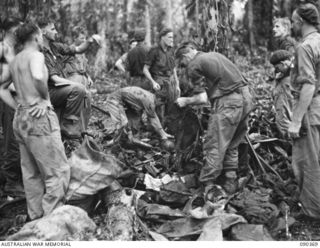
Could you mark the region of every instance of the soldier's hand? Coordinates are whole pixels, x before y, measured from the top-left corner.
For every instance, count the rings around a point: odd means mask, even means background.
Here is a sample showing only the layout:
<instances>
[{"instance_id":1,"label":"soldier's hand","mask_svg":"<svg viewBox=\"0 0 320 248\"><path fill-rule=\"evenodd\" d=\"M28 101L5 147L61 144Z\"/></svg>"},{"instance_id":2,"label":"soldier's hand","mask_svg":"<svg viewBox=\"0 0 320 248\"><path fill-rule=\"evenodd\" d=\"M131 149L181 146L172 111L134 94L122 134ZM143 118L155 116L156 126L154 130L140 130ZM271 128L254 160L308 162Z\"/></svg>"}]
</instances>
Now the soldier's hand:
<instances>
[{"instance_id":1,"label":"soldier's hand","mask_svg":"<svg viewBox=\"0 0 320 248\"><path fill-rule=\"evenodd\" d=\"M95 41L101 48L102 42L102 37L99 35L97 34L95 34L91 36L92 41Z\"/></svg>"},{"instance_id":2,"label":"soldier's hand","mask_svg":"<svg viewBox=\"0 0 320 248\"><path fill-rule=\"evenodd\" d=\"M166 138L167 139L173 139L175 137L173 135L166 133L165 132Z\"/></svg>"},{"instance_id":3,"label":"soldier's hand","mask_svg":"<svg viewBox=\"0 0 320 248\"><path fill-rule=\"evenodd\" d=\"M129 143L133 143L134 138L132 132L133 131L128 131L128 135L127 133L128 137L128 139Z\"/></svg>"},{"instance_id":4,"label":"soldier's hand","mask_svg":"<svg viewBox=\"0 0 320 248\"><path fill-rule=\"evenodd\" d=\"M161 88L159 84L155 82L153 84L153 88L155 91L159 91Z\"/></svg>"},{"instance_id":5,"label":"soldier's hand","mask_svg":"<svg viewBox=\"0 0 320 248\"><path fill-rule=\"evenodd\" d=\"M88 87L94 86L92 85L94 84L92 79L89 75L88 80Z\"/></svg>"},{"instance_id":6,"label":"soldier's hand","mask_svg":"<svg viewBox=\"0 0 320 248\"><path fill-rule=\"evenodd\" d=\"M301 126L301 121L300 123L294 122L290 122L289 125L288 129L288 133L289 137L293 138L293 139L301 137L299 135L299 133Z\"/></svg>"},{"instance_id":7,"label":"soldier's hand","mask_svg":"<svg viewBox=\"0 0 320 248\"><path fill-rule=\"evenodd\" d=\"M177 87L176 89L177 97L179 98L181 94L181 92L180 87Z\"/></svg>"},{"instance_id":8,"label":"soldier's hand","mask_svg":"<svg viewBox=\"0 0 320 248\"><path fill-rule=\"evenodd\" d=\"M48 108L48 103L46 102L41 102L34 106L29 110L29 113L34 117L39 118L45 114Z\"/></svg>"},{"instance_id":9,"label":"soldier's hand","mask_svg":"<svg viewBox=\"0 0 320 248\"><path fill-rule=\"evenodd\" d=\"M177 105L182 108L183 107L187 106L187 101L186 97L179 97L176 101Z\"/></svg>"}]
</instances>

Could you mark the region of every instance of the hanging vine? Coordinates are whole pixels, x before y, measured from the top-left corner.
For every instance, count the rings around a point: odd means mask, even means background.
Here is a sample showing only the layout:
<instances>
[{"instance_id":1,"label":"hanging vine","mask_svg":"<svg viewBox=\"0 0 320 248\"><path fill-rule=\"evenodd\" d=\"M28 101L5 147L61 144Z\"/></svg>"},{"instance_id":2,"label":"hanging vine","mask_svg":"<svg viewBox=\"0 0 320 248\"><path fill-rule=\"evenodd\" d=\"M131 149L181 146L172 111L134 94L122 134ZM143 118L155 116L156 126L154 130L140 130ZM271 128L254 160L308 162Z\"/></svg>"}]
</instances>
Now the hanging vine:
<instances>
[{"instance_id":1,"label":"hanging vine","mask_svg":"<svg viewBox=\"0 0 320 248\"><path fill-rule=\"evenodd\" d=\"M227 54L229 47L229 34L231 30L232 20L230 16L230 10L233 0L205 0L203 1L191 0L189 4L186 7L188 13L188 17L193 20L195 24L196 36L198 36L198 41L203 51L218 51ZM200 9L203 11L196 11Z\"/></svg>"}]
</instances>

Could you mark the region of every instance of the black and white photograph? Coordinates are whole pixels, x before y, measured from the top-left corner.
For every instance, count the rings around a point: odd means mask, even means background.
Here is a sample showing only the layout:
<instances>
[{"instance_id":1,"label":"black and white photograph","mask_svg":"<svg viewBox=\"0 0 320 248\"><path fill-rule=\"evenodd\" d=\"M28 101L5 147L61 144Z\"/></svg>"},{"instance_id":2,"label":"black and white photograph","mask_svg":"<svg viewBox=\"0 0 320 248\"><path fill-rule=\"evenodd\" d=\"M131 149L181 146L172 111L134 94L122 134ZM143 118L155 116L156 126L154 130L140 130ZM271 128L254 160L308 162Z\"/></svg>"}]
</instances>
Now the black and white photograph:
<instances>
[{"instance_id":1,"label":"black and white photograph","mask_svg":"<svg viewBox=\"0 0 320 248\"><path fill-rule=\"evenodd\" d=\"M320 0L0 0L0 247L100 247L129 245L118 241L134 241L133 246L176 245L159 241L186 241L177 243L185 248L195 241L220 241L196 243L201 246L236 247L266 244L289 247L319 247L320 236ZM254 243L249 241L274 241Z\"/></svg>"}]
</instances>

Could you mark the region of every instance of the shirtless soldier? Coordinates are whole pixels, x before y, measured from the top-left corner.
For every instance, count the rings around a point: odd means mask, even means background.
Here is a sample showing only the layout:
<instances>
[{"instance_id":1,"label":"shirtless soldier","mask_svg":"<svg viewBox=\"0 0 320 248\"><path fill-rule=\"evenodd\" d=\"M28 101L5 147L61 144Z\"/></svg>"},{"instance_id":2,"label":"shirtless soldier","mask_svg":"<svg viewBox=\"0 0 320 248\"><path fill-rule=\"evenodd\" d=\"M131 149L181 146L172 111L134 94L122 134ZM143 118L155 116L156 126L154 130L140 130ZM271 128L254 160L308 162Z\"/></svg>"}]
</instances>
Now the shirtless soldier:
<instances>
[{"instance_id":1,"label":"shirtless soldier","mask_svg":"<svg viewBox=\"0 0 320 248\"><path fill-rule=\"evenodd\" d=\"M29 216L31 220L39 218L52 212L54 209L63 204L64 197L69 183L70 173L70 169L64 152L64 148L61 140L59 124L57 117L50 103L47 85L48 73L45 63L44 56L39 50L43 43L43 39L41 31L34 23L28 23L21 26L17 31L17 38L23 44L23 49L14 59L10 64L10 71L17 94L17 103L8 92L8 87L9 83L5 83L0 92L0 96L7 104L16 109L16 111L13 123L13 128L19 144L20 150L22 171Z\"/></svg>"}]
</instances>

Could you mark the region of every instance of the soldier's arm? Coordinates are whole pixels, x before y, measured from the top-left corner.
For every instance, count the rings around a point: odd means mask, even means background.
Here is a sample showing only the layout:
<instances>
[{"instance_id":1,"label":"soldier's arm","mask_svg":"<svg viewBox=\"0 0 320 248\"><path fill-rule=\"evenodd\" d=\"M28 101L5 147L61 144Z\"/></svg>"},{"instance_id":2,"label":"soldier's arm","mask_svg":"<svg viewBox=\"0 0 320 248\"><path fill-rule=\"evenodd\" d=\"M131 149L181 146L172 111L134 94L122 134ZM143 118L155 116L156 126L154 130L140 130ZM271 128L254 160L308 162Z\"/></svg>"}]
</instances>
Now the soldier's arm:
<instances>
[{"instance_id":1,"label":"soldier's arm","mask_svg":"<svg viewBox=\"0 0 320 248\"><path fill-rule=\"evenodd\" d=\"M120 71L125 72L126 72L126 70L124 64L124 59L126 59L126 56L124 56L125 54L119 58L116 62L115 65Z\"/></svg>"},{"instance_id":2,"label":"soldier's arm","mask_svg":"<svg viewBox=\"0 0 320 248\"><path fill-rule=\"evenodd\" d=\"M52 75L50 78L54 83L55 86L66 86L70 85L77 84L77 83L61 77L57 75Z\"/></svg>"},{"instance_id":3,"label":"soldier's arm","mask_svg":"<svg viewBox=\"0 0 320 248\"><path fill-rule=\"evenodd\" d=\"M188 105L198 105L207 103L208 99L207 93L205 92L201 92L203 93L192 95L194 96L188 97L180 97L176 100L177 104L181 107L184 107Z\"/></svg>"},{"instance_id":4,"label":"soldier's arm","mask_svg":"<svg viewBox=\"0 0 320 248\"><path fill-rule=\"evenodd\" d=\"M177 104L181 107L183 107L189 105L196 105L203 104L207 103L208 99L208 96L205 89L206 88L205 83L205 79L202 75L199 64L194 65L188 68L187 74L190 81L194 87L193 90L194 95L190 97L181 97L176 100Z\"/></svg>"},{"instance_id":5,"label":"soldier's arm","mask_svg":"<svg viewBox=\"0 0 320 248\"><path fill-rule=\"evenodd\" d=\"M34 80L36 88L43 99L49 99L49 96L47 87L46 76L44 68L45 64L45 59L43 54L39 52L38 52L33 55L30 61L30 68L31 74Z\"/></svg>"},{"instance_id":6,"label":"soldier's arm","mask_svg":"<svg viewBox=\"0 0 320 248\"><path fill-rule=\"evenodd\" d=\"M145 76L151 83L154 90L160 90L160 86L153 78L149 70L150 68L150 66L145 64L143 68L143 72Z\"/></svg>"},{"instance_id":7,"label":"soldier's arm","mask_svg":"<svg viewBox=\"0 0 320 248\"><path fill-rule=\"evenodd\" d=\"M157 56L157 53L155 49L151 48L146 56L145 61L145 63L143 69L143 73L148 80L150 81L151 85L154 90L160 90L161 88L159 84L154 80L150 72L150 69L152 65L153 65Z\"/></svg>"},{"instance_id":8,"label":"soldier's arm","mask_svg":"<svg viewBox=\"0 0 320 248\"><path fill-rule=\"evenodd\" d=\"M1 62L0 65L0 84L2 84L7 81L10 80L10 72L9 65L10 64ZM0 59L6 58L5 57L5 46L3 42L0 42Z\"/></svg>"},{"instance_id":9,"label":"soldier's arm","mask_svg":"<svg viewBox=\"0 0 320 248\"><path fill-rule=\"evenodd\" d=\"M144 109L144 113L147 117L148 120L150 124L154 129L157 134L163 139L173 138L173 136L165 132L157 115L156 110L155 97L154 95L149 93L150 95L150 97L146 96L143 102Z\"/></svg>"},{"instance_id":10,"label":"soldier's arm","mask_svg":"<svg viewBox=\"0 0 320 248\"><path fill-rule=\"evenodd\" d=\"M11 83L11 81L8 81L0 85L0 99L1 99L8 105L12 108L15 109L17 105L16 101L14 99L10 91L9 87Z\"/></svg>"},{"instance_id":11,"label":"soldier's arm","mask_svg":"<svg viewBox=\"0 0 320 248\"><path fill-rule=\"evenodd\" d=\"M310 105L315 92L316 87L316 83L315 66L312 60L312 51L310 51L306 48L301 46L297 48L298 72L299 76L306 78L308 83L304 83L301 90L298 102L293 112L292 121L289 126L288 132L293 138L298 137L300 128L301 128L301 124L303 117L306 113Z\"/></svg>"},{"instance_id":12,"label":"soldier's arm","mask_svg":"<svg viewBox=\"0 0 320 248\"><path fill-rule=\"evenodd\" d=\"M180 96L181 92L180 88L180 84L179 79L177 73L176 67L174 67L173 72L174 77L176 84L176 89L178 92L178 96Z\"/></svg>"},{"instance_id":13,"label":"soldier's arm","mask_svg":"<svg viewBox=\"0 0 320 248\"><path fill-rule=\"evenodd\" d=\"M293 113L292 121L298 123L296 122L301 122L304 115L307 111L308 108L311 103L315 91L317 79L316 78L315 66L312 60L312 51L309 51L308 47L301 46L297 49L298 69L298 73L300 77L307 78L309 83L305 83L302 87L299 99L298 104Z\"/></svg>"},{"instance_id":14,"label":"soldier's arm","mask_svg":"<svg viewBox=\"0 0 320 248\"><path fill-rule=\"evenodd\" d=\"M294 110L292 120L292 122L296 124L300 124L304 115L307 111L309 106L311 103L315 90L315 85L309 84L304 84L302 87L300 94L299 100L297 106Z\"/></svg>"},{"instance_id":15,"label":"soldier's arm","mask_svg":"<svg viewBox=\"0 0 320 248\"><path fill-rule=\"evenodd\" d=\"M38 118L44 115L48 109L48 105L50 104L49 97L49 95L47 85L47 80L45 68L45 58L43 54L39 52L38 52L34 54L30 60L30 71L36 88L39 94L44 101L39 102L29 110L29 113L34 117Z\"/></svg>"},{"instance_id":16,"label":"soldier's arm","mask_svg":"<svg viewBox=\"0 0 320 248\"><path fill-rule=\"evenodd\" d=\"M174 138L173 137L173 136L165 132L163 128L157 115L156 115L153 117L149 118L149 121L151 125L161 138L162 139Z\"/></svg>"},{"instance_id":17,"label":"soldier's arm","mask_svg":"<svg viewBox=\"0 0 320 248\"><path fill-rule=\"evenodd\" d=\"M0 84L6 83L5 82L10 80L11 76L10 77L10 72L9 65L5 63L0 63Z\"/></svg>"},{"instance_id":18,"label":"soldier's arm","mask_svg":"<svg viewBox=\"0 0 320 248\"><path fill-rule=\"evenodd\" d=\"M76 47L75 48L76 53L84 53L89 47L93 42L94 40L91 36L90 38L78 46Z\"/></svg>"},{"instance_id":19,"label":"soldier's arm","mask_svg":"<svg viewBox=\"0 0 320 248\"><path fill-rule=\"evenodd\" d=\"M63 44L65 43L56 42L52 44L58 52L59 53L63 55L70 55L72 56L76 54L80 54L85 52L89 47L92 43L93 41L92 36L90 39L84 42L78 46Z\"/></svg>"}]
</instances>

